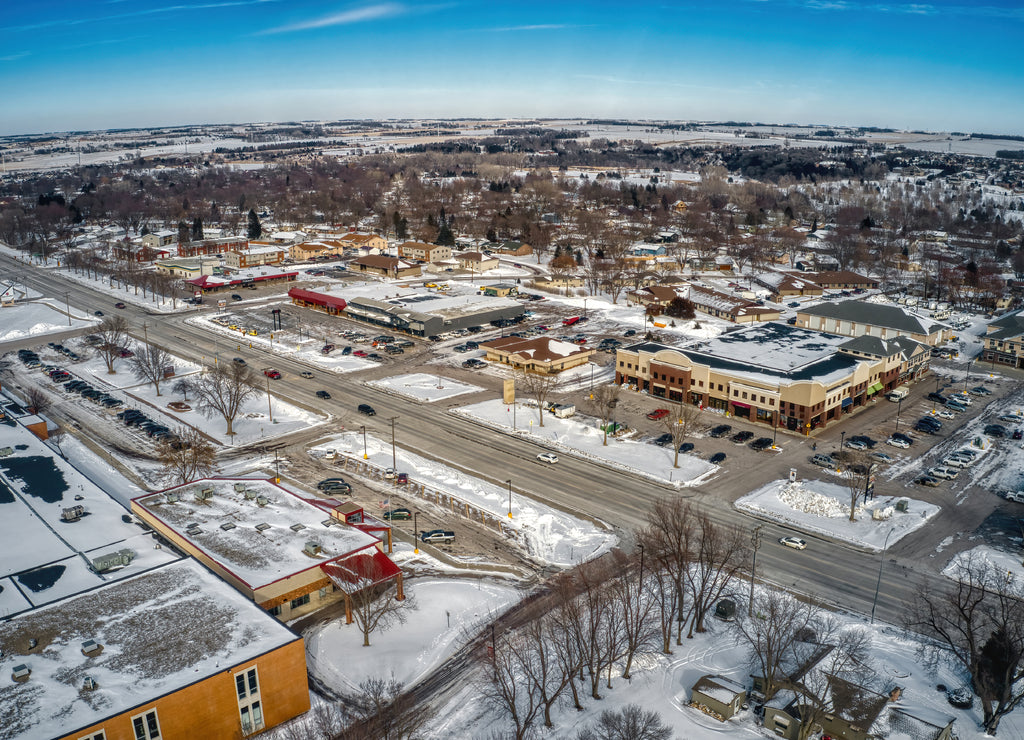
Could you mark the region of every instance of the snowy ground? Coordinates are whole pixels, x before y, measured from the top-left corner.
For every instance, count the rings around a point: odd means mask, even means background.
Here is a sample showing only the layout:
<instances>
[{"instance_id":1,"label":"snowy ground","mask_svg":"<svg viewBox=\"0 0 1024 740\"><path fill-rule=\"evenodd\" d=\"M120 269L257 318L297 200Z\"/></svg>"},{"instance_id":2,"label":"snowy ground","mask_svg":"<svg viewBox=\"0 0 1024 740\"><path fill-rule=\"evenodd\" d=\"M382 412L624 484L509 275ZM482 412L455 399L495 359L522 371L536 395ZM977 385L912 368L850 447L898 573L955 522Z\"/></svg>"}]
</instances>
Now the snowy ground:
<instances>
[{"instance_id":1,"label":"snowy ground","mask_svg":"<svg viewBox=\"0 0 1024 740\"><path fill-rule=\"evenodd\" d=\"M674 451L670 448L664 448L630 439L617 439L609 435L607 447L603 445L604 434L599 428L600 420L578 414L564 420L545 412L543 428L539 426L539 409L522 402L509 406L496 399L454 409L450 412L470 418L486 425L542 444L546 447L591 459L647 477L679 486L692 486L700 484L720 468L692 455L679 454L679 468L673 468ZM637 467L637 462L643 460L644 468Z\"/></svg>"},{"instance_id":2,"label":"snowy ground","mask_svg":"<svg viewBox=\"0 0 1024 740\"><path fill-rule=\"evenodd\" d=\"M760 517L776 521L806 532L812 532L874 551L879 551L919 528L940 511L940 507L900 496L878 496L865 504L861 499L854 522L849 521L849 489L843 484L817 480L795 481L777 480L735 501L736 508ZM898 512L895 507L901 499L909 501L908 512Z\"/></svg>"},{"instance_id":3,"label":"snowy ground","mask_svg":"<svg viewBox=\"0 0 1024 740\"><path fill-rule=\"evenodd\" d=\"M171 298L147 291L145 296L140 288L137 292L134 287L125 285L115 280L112 286L109 277L102 276L95 278L82 272L76 272L61 268L61 275L70 280L92 288L108 295L111 301L128 303L145 308L150 312L159 313L170 313L183 312L194 309L180 297L176 301ZM50 267L57 269L56 263L51 260ZM47 267L38 264L37 267Z\"/></svg>"},{"instance_id":4,"label":"snowy ground","mask_svg":"<svg viewBox=\"0 0 1024 740\"><path fill-rule=\"evenodd\" d=\"M420 373L389 377L378 380L368 381L366 385L397 395L419 401L430 402L451 398L456 396L483 390L482 388L445 377Z\"/></svg>"},{"instance_id":5,"label":"snowy ground","mask_svg":"<svg viewBox=\"0 0 1024 740\"><path fill-rule=\"evenodd\" d=\"M959 572L972 559L978 559L986 561L986 566L991 566L993 573L1000 574L1005 574L1005 579L990 585L998 590L1014 594L1019 598L1024 597L1024 566L1020 553L1012 553L986 546L979 546L955 555L943 571L944 575L954 580L959 580Z\"/></svg>"},{"instance_id":6,"label":"snowy ground","mask_svg":"<svg viewBox=\"0 0 1024 740\"><path fill-rule=\"evenodd\" d=\"M445 466L443 462L434 461L399 448L397 452L397 470L409 473L411 483L423 484L427 490L445 493L501 520L504 528L512 531L532 559L561 567L568 567L580 561L599 556L616 545L617 539L612 533L523 495L512 494L512 517L508 518L508 488L504 485L491 483ZM356 432L342 434L311 450L314 455L330 449L361 459L363 455L363 436ZM381 468L392 467L392 448L390 442L366 435L368 462Z\"/></svg>"},{"instance_id":7,"label":"snowy ground","mask_svg":"<svg viewBox=\"0 0 1024 740\"><path fill-rule=\"evenodd\" d=\"M66 306L61 302L54 300L40 300L17 304L0 310L2 321L0 328L0 343L12 341L24 338L40 339L49 334L86 329L97 324L99 319L84 315L83 311L73 306L71 308L71 321L69 325Z\"/></svg>"},{"instance_id":8,"label":"snowy ground","mask_svg":"<svg viewBox=\"0 0 1024 740\"><path fill-rule=\"evenodd\" d=\"M359 693L359 683L369 678L394 678L410 687L446 659L484 625L492 621L509 606L520 599L521 595L514 587L486 580L430 579L412 579L405 582L405 594L415 599L418 607L407 623L370 635L371 647L363 647L363 635L356 624L345 625L343 617L318 626L305 634L307 663L311 672L340 693L350 695Z\"/></svg>"}]
</instances>

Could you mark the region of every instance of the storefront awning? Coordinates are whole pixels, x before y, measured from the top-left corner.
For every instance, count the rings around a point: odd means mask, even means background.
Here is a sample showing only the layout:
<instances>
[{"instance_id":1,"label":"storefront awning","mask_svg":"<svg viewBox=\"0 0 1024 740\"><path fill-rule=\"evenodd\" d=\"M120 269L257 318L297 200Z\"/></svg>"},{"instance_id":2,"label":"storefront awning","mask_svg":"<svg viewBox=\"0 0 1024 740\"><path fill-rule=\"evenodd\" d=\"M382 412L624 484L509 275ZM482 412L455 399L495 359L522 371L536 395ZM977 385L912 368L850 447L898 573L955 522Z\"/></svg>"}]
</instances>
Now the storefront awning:
<instances>
[{"instance_id":1,"label":"storefront awning","mask_svg":"<svg viewBox=\"0 0 1024 740\"><path fill-rule=\"evenodd\" d=\"M880 392L884 387L881 382L877 382L869 386L867 390L867 394L870 395Z\"/></svg>"},{"instance_id":2,"label":"storefront awning","mask_svg":"<svg viewBox=\"0 0 1024 740\"><path fill-rule=\"evenodd\" d=\"M748 409L752 407L748 404L733 401L732 405L739 408L743 408Z\"/></svg>"},{"instance_id":3,"label":"storefront awning","mask_svg":"<svg viewBox=\"0 0 1024 740\"><path fill-rule=\"evenodd\" d=\"M848 397L842 400L841 405L842 408L846 408L852 405L853 403L853 399Z\"/></svg>"}]
</instances>

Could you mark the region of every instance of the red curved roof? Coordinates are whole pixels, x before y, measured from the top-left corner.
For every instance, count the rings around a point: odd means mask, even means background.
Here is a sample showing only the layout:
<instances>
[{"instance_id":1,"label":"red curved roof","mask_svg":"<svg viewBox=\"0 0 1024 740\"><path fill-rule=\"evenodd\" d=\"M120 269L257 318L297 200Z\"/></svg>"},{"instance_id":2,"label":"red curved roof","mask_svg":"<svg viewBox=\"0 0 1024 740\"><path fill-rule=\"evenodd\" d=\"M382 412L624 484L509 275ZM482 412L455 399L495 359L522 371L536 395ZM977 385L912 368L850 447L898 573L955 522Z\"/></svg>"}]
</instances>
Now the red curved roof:
<instances>
[{"instance_id":1,"label":"red curved roof","mask_svg":"<svg viewBox=\"0 0 1024 740\"><path fill-rule=\"evenodd\" d=\"M289 298L297 299L318 306L332 307L340 310L344 310L348 304L344 299L332 295L298 288L293 288L288 291Z\"/></svg>"}]
</instances>

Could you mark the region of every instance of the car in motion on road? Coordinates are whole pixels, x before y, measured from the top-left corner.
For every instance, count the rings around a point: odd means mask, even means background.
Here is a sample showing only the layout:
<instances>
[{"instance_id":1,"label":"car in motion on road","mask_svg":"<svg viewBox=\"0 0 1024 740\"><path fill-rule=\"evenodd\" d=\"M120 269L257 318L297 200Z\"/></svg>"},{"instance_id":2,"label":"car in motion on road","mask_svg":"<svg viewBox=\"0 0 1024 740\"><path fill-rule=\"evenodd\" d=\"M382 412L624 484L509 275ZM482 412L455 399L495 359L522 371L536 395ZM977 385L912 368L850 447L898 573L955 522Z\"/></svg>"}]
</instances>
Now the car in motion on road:
<instances>
[{"instance_id":1,"label":"car in motion on road","mask_svg":"<svg viewBox=\"0 0 1024 740\"><path fill-rule=\"evenodd\" d=\"M234 357L233 360L234 364L241 366L246 366L247 364L246 360L240 357Z\"/></svg>"},{"instance_id":2,"label":"car in motion on road","mask_svg":"<svg viewBox=\"0 0 1024 740\"><path fill-rule=\"evenodd\" d=\"M126 308L126 304L122 302L117 302L116 304L115 302L115 307L119 309L124 309Z\"/></svg>"},{"instance_id":3,"label":"car in motion on road","mask_svg":"<svg viewBox=\"0 0 1024 740\"><path fill-rule=\"evenodd\" d=\"M779 544L797 550L805 550L808 544L801 538L790 536L779 538Z\"/></svg>"},{"instance_id":4,"label":"car in motion on road","mask_svg":"<svg viewBox=\"0 0 1024 740\"><path fill-rule=\"evenodd\" d=\"M541 452L536 457L537 460L551 464L554 464L558 462L558 457L552 453L548 452Z\"/></svg>"},{"instance_id":5,"label":"car in motion on road","mask_svg":"<svg viewBox=\"0 0 1024 740\"><path fill-rule=\"evenodd\" d=\"M713 455L709 458L709 462L713 464L719 465L724 462L727 457L725 453L720 452Z\"/></svg>"},{"instance_id":6,"label":"car in motion on road","mask_svg":"<svg viewBox=\"0 0 1024 740\"><path fill-rule=\"evenodd\" d=\"M357 411L362 414L368 416L374 416L377 414L371 405L367 404L358 404Z\"/></svg>"},{"instance_id":7,"label":"car in motion on road","mask_svg":"<svg viewBox=\"0 0 1024 740\"><path fill-rule=\"evenodd\" d=\"M383 513L383 518L386 520L390 520L394 521L399 520L411 520L413 517L412 512L406 508L397 508L388 510Z\"/></svg>"},{"instance_id":8,"label":"car in motion on road","mask_svg":"<svg viewBox=\"0 0 1024 740\"><path fill-rule=\"evenodd\" d=\"M330 393L325 390L318 390L315 394L318 398L325 399L330 399L331 397Z\"/></svg>"},{"instance_id":9,"label":"car in motion on road","mask_svg":"<svg viewBox=\"0 0 1024 740\"><path fill-rule=\"evenodd\" d=\"M713 438L720 438L726 436L732 429L731 425L726 424L722 424L715 427L710 430L709 436Z\"/></svg>"},{"instance_id":10,"label":"car in motion on road","mask_svg":"<svg viewBox=\"0 0 1024 740\"><path fill-rule=\"evenodd\" d=\"M306 379L310 379L314 378L314 374L312 372L308 371L302 371L299 376Z\"/></svg>"},{"instance_id":11,"label":"car in motion on road","mask_svg":"<svg viewBox=\"0 0 1024 740\"><path fill-rule=\"evenodd\" d=\"M273 379L281 379L282 375L279 371L271 368L266 368L263 372L266 377Z\"/></svg>"},{"instance_id":12,"label":"car in motion on road","mask_svg":"<svg viewBox=\"0 0 1024 740\"><path fill-rule=\"evenodd\" d=\"M449 544L455 540L455 532L447 530L437 529L434 530L423 532L420 536L421 541L428 543L440 543Z\"/></svg>"}]
</instances>

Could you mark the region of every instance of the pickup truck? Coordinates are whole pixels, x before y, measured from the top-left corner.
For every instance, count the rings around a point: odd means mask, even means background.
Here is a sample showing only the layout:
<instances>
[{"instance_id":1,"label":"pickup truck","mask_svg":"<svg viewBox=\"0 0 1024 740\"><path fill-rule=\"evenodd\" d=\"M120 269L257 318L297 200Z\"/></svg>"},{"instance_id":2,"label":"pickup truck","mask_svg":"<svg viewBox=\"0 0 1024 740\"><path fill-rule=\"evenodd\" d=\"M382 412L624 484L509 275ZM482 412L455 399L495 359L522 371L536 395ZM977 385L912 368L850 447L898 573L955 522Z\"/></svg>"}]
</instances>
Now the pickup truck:
<instances>
[{"instance_id":1,"label":"pickup truck","mask_svg":"<svg viewBox=\"0 0 1024 740\"><path fill-rule=\"evenodd\" d=\"M282 374L275 369L271 368L263 368L263 374L269 378L276 379L282 379Z\"/></svg>"},{"instance_id":2,"label":"pickup truck","mask_svg":"<svg viewBox=\"0 0 1024 740\"><path fill-rule=\"evenodd\" d=\"M449 544L455 540L455 533L452 531L438 529L436 530L426 531L421 533L420 537L421 541L428 543L440 543Z\"/></svg>"}]
</instances>

